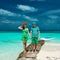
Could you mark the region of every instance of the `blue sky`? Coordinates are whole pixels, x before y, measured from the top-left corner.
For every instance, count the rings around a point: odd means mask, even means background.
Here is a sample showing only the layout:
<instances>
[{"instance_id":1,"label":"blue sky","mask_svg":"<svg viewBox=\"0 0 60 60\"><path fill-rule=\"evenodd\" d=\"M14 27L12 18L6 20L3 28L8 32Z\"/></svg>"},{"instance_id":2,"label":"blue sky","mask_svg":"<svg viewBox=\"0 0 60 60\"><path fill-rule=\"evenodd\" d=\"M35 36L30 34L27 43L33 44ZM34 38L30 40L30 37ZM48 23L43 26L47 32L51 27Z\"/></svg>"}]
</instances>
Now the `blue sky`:
<instances>
[{"instance_id":1,"label":"blue sky","mask_svg":"<svg viewBox=\"0 0 60 60\"><path fill-rule=\"evenodd\" d=\"M34 23L34 21L38 23L37 24L40 28L42 30L60 30L60 1L58 0L0 0L0 30L18 30L17 26L18 27L20 25L25 21L27 21L29 24L30 27L33 21Z\"/></svg>"}]
</instances>

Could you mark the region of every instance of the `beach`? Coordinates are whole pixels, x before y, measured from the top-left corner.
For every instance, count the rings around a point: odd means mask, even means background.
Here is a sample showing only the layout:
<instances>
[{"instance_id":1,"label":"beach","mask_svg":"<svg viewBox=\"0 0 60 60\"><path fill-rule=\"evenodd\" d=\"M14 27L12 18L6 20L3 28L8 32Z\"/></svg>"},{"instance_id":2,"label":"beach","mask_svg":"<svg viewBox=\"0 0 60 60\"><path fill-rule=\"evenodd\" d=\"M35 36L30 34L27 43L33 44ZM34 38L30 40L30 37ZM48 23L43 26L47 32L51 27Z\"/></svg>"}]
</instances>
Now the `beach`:
<instances>
[{"instance_id":1,"label":"beach","mask_svg":"<svg viewBox=\"0 0 60 60\"><path fill-rule=\"evenodd\" d=\"M16 60L21 52L23 52L23 44L21 40L21 33L20 32L0 32L0 60ZM45 44L42 46L41 50L39 51L38 56L39 54L42 51L42 52L45 52L45 49L47 49L48 50L49 49L50 50L51 48L49 48L51 46L53 48L55 47L56 48L56 47L59 48L56 51L60 49L60 33L41 33L41 36L40 36L41 38L48 38L48 39L51 39L52 38L53 40L50 41L46 41ZM31 40L29 39L27 43L27 46L31 43ZM41 53L41 57L42 57L42 55L45 56ZM53 53L53 50L52 50L52 53ZM49 46L49 47L46 46ZM57 46L56 46L57 45ZM50 52L50 51L49 51ZM58 52L59 52L59 51ZM60 54L60 53L59 54ZM46 54L45 54L46 55ZM59 55L58 56L59 56Z\"/></svg>"},{"instance_id":2,"label":"beach","mask_svg":"<svg viewBox=\"0 0 60 60\"><path fill-rule=\"evenodd\" d=\"M60 60L60 44L56 43L45 43L42 47L40 51L37 55L37 60Z\"/></svg>"}]
</instances>

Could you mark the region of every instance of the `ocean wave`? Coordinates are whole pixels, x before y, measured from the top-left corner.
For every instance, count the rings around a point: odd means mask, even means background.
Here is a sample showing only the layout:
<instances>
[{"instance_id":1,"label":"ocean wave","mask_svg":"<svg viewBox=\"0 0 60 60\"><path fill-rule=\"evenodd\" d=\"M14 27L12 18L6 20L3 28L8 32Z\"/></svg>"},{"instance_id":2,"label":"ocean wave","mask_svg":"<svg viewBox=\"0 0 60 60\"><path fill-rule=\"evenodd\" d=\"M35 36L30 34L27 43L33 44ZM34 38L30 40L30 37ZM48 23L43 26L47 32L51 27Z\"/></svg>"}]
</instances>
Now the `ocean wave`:
<instances>
[{"instance_id":1,"label":"ocean wave","mask_svg":"<svg viewBox=\"0 0 60 60\"><path fill-rule=\"evenodd\" d=\"M41 40L50 41L50 40L54 40L54 38L41 38Z\"/></svg>"}]
</instances>

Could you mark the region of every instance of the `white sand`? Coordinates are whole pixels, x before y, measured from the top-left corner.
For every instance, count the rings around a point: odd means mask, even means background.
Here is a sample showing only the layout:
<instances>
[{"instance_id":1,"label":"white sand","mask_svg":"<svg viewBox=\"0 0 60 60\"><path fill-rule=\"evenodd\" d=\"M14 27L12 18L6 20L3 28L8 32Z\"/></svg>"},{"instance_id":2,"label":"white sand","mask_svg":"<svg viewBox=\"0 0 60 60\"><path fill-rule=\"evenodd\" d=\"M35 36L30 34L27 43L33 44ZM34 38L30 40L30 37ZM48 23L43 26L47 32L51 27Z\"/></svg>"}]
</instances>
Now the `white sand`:
<instances>
[{"instance_id":1,"label":"white sand","mask_svg":"<svg viewBox=\"0 0 60 60\"><path fill-rule=\"evenodd\" d=\"M60 60L60 44L56 44L48 43L50 44L46 43L42 46L42 47L40 51L37 55L37 60Z\"/></svg>"}]
</instances>

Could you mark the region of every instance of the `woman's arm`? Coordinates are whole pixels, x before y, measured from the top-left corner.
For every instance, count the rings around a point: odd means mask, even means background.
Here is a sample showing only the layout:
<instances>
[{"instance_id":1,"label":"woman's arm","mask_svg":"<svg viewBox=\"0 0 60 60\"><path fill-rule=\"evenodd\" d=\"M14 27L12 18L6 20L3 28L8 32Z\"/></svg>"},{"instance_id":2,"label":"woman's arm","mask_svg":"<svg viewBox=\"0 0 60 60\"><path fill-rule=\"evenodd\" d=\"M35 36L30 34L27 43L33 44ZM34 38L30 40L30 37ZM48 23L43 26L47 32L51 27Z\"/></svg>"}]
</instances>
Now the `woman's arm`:
<instances>
[{"instance_id":1,"label":"woman's arm","mask_svg":"<svg viewBox=\"0 0 60 60\"><path fill-rule=\"evenodd\" d=\"M30 33L30 38L32 38L32 27Z\"/></svg>"},{"instance_id":2,"label":"woman's arm","mask_svg":"<svg viewBox=\"0 0 60 60\"><path fill-rule=\"evenodd\" d=\"M31 36L28 28L27 27L29 37L31 38Z\"/></svg>"},{"instance_id":3,"label":"woman's arm","mask_svg":"<svg viewBox=\"0 0 60 60\"><path fill-rule=\"evenodd\" d=\"M20 26L17 28L22 30L22 27Z\"/></svg>"},{"instance_id":4,"label":"woman's arm","mask_svg":"<svg viewBox=\"0 0 60 60\"><path fill-rule=\"evenodd\" d=\"M30 33L30 38L32 38L32 30Z\"/></svg>"}]
</instances>

